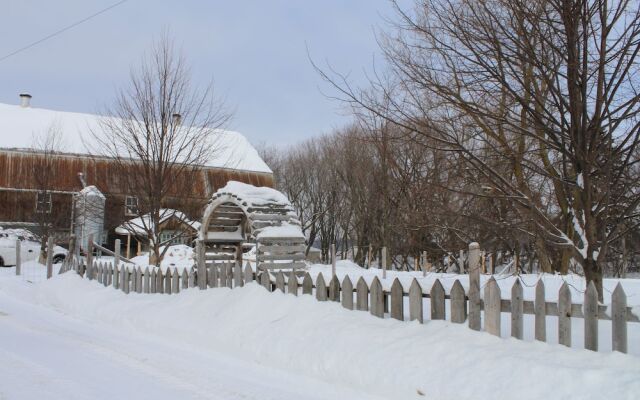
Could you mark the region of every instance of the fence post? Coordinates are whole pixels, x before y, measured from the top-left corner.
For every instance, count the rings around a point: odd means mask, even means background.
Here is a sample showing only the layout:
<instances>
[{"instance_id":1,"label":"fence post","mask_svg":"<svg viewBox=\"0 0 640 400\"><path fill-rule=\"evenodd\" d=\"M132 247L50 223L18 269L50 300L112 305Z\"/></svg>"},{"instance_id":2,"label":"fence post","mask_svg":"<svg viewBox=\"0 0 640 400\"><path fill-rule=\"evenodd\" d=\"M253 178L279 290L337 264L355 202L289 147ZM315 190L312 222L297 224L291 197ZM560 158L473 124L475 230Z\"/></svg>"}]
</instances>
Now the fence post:
<instances>
[{"instance_id":1,"label":"fence post","mask_svg":"<svg viewBox=\"0 0 640 400\"><path fill-rule=\"evenodd\" d=\"M386 280L387 274L386 275L387 270L387 249L385 245L382 249L382 270L383 268L382 274L382 278Z\"/></svg>"},{"instance_id":2,"label":"fence post","mask_svg":"<svg viewBox=\"0 0 640 400\"><path fill-rule=\"evenodd\" d=\"M15 272L17 276L21 275L21 242L20 240L16 240L16 270Z\"/></svg>"},{"instance_id":3,"label":"fence post","mask_svg":"<svg viewBox=\"0 0 640 400\"><path fill-rule=\"evenodd\" d=\"M336 248L335 243L332 243L331 246L331 253L332 273L332 278L336 276Z\"/></svg>"},{"instance_id":4,"label":"fence post","mask_svg":"<svg viewBox=\"0 0 640 400\"><path fill-rule=\"evenodd\" d=\"M612 350L627 353L627 300L626 295L620 283L618 283L612 295Z\"/></svg>"},{"instance_id":5,"label":"fence post","mask_svg":"<svg viewBox=\"0 0 640 400\"><path fill-rule=\"evenodd\" d=\"M87 278L92 279L93 279L92 273L93 265L93 234L89 234L88 237L87 247L86 262L86 272Z\"/></svg>"},{"instance_id":6,"label":"fence post","mask_svg":"<svg viewBox=\"0 0 640 400\"><path fill-rule=\"evenodd\" d=\"M244 281L245 283L249 283L253 281L253 271L251 267L249 262L247 260L244 271Z\"/></svg>"},{"instance_id":7,"label":"fence post","mask_svg":"<svg viewBox=\"0 0 640 400\"><path fill-rule=\"evenodd\" d=\"M144 293L151 293L151 277L148 265L145 269L144 274L144 282L143 289Z\"/></svg>"},{"instance_id":8,"label":"fence post","mask_svg":"<svg viewBox=\"0 0 640 400\"><path fill-rule=\"evenodd\" d=\"M116 239L115 241L115 245L114 252L115 253L114 260L114 267L115 265L116 269L120 262L121 250L121 243L120 239Z\"/></svg>"},{"instance_id":9,"label":"fence post","mask_svg":"<svg viewBox=\"0 0 640 400\"><path fill-rule=\"evenodd\" d=\"M479 244L473 241L469 246L469 309L468 322L469 328L478 331L481 329L480 278L480 267L479 263L480 255L480 251Z\"/></svg>"},{"instance_id":10,"label":"fence post","mask_svg":"<svg viewBox=\"0 0 640 400\"><path fill-rule=\"evenodd\" d=\"M307 272L306 272L303 278L302 285L302 293L311 295L313 290L313 282L311 277L309 273Z\"/></svg>"},{"instance_id":11,"label":"fence post","mask_svg":"<svg viewBox=\"0 0 640 400\"><path fill-rule=\"evenodd\" d=\"M197 279L198 287L202 290L207 289L207 273L206 268L205 257L204 244L202 240L198 240L196 244L197 248Z\"/></svg>"},{"instance_id":12,"label":"fence post","mask_svg":"<svg viewBox=\"0 0 640 400\"><path fill-rule=\"evenodd\" d=\"M49 235L47 243L47 279L51 278L53 274L53 237Z\"/></svg>"},{"instance_id":13,"label":"fence post","mask_svg":"<svg viewBox=\"0 0 640 400\"><path fill-rule=\"evenodd\" d=\"M543 280L538 280L535 289L534 314L535 314L535 339L544 342L546 341L546 311L545 288Z\"/></svg>"},{"instance_id":14,"label":"fence post","mask_svg":"<svg viewBox=\"0 0 640 400\"><path fill-rule=\"evenodd\" d=\"M426 251L423 251L423 258L422 265L423 277L426 277L427 273L427 268L428 264L427 253Z\"/></svg>"},{"instance_id":15,"label":"fence post","mask_svg":"<svg viewBox=\"0 0 640 400\"><path fill-rule=\"evenodd\" d=\"M276 290L280 290L283 294L285 292L285 288L284 275L282 271L278 271L276 274L275 285L276 286Z\"/></svg>"},{"instance_id":16,"label":"fence post","mask_svg":"<svg viewBox=\"0 0 640 400\"><path fill-rule=\"evenodd\" d=\"M369 290L365 281L363 277L360 277L356 285L356 306L357 310L362 311L369 311L368 298L368 294Z\"/></svg>"}]
</instances>

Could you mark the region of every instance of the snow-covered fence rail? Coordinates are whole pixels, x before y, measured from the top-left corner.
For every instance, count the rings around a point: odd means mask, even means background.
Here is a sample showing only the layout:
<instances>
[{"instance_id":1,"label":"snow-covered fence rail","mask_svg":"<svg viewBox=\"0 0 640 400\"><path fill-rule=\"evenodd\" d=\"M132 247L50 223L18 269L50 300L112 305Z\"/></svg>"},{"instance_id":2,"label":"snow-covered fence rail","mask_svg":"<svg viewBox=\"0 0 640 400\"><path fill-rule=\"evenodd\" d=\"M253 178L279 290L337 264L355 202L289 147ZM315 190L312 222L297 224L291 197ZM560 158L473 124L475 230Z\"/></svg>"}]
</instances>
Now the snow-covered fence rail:
<instances>
[{"instance_id":1,"label":"snow-covered fence rail","mask_svg":"<svg viewBox=\"0 0 640 400\"><path fill-rule=\"evenodd\" d=\"M256 275L249 264L243 266L234 262L211 263L200 275L195 265L180 272L176 269L144 268L123 264L118 267L106 263L94 262L89 266L74 262L63 266L61 272L72 270L89 279L94 279L106 286L112 286L126 293L154 293L175 294L184 289L196 287L203 289L221 287L236 288L256 280L270 292L279 292L297 295L311 294L319 301L329 301L340 302L345 309L367 311L376 317L423 322L428 315L431 320L449 320L453 323L467 323L471 329L482 330L499 337L502 330L502 313L510 314L510 333L513 338L523 339L525 331L524 315L534 316L533 336L536 340L547 341L547 317L557 317L558 343L571 347L572 319L581 318L584 323L584 348L598 351L598 321L611 321L612 350L626 353L628 348L627 322L638 323L640 319L627 305L624 290L620 284L614 289L611 305L598 304L597 292L592 284L585 290L583 303L574 303L567 282L560 287L557 303L546 301L546 292L543 281L536 283L534 300L523 300L523 286L517 279L511 289L509 298L504 299L499 285L493 277L485 284L483 297L480 296L478 247L472 244L470 248L470 286L467 292L457 279L447 293L440 280L436 279L430 288L423 288L416 278L407 287L396 277L389 288L384 288L378 276L368 282L361 276L355 281L347 275L340 281L335 274L327 283L322 272L317 276L315 282L308 272L303 275L294 271L290 273L263 271Z\"/></svg>"}]
</instances>

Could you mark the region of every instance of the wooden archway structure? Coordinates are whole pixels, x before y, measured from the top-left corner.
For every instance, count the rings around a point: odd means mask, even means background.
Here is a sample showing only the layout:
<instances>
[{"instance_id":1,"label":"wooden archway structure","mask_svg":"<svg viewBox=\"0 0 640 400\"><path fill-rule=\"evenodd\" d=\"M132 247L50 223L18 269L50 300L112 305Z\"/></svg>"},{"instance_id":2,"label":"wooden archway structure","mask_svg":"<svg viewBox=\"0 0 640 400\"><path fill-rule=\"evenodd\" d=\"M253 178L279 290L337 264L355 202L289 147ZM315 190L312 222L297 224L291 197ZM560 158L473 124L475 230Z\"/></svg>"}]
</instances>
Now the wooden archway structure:
<instances>
[{"instance_id":1,"label":"wooden archway structure","mask_svg":"<svg viewBox=\"0 0 640 400\"><path fill-rule=\"evenodd\" d=\"M239 182L231 181L224 187L215 192L209 202L203 215L199 236L204 248L206 263L240 261L243 243L256 243L256 261L258 270L269 270L280 269L293 270L305 268L305 239L294 208L283 194L272 188L257 187Z\"/></svg>"}]
</instances>

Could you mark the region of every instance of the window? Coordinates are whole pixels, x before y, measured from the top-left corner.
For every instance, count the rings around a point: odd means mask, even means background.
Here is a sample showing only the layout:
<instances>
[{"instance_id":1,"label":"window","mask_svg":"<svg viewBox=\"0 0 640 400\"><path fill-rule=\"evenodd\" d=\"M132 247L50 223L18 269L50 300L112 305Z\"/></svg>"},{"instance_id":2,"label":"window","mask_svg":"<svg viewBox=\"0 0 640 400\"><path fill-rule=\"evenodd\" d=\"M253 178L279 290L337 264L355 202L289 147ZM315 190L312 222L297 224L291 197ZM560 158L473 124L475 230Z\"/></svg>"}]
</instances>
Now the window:
<instances>
[{"instance_id":1,"label":"window","mask_svg":"<svg viewBox=\"0 0 640 400\"><path fill-rule=\"evenodd\" d=\"M125 215L128 216L134 216L138 215L138 201L137 197L133 196L126 196L125 203Z\"/></svg>"},{"instance_id":2,"label":"window","mask_svg":"<svg viewBox=\"0 0 640 400\"><path fill-rule=\"evenodd\" d=\"M170 230L164 230L160 232L159 237L160 241L163 245L167 245L186 244L188 243L189 238L180 231ZM166 243L164 242L170 240L170 242Z\"/></svg>"},{"instance_id":3,"label":"window","mask_svg":"<svg viewBox=\"0 0 640 400\"><path fill-rule=\"evenodd\" d=\"M52 208L52 204L51 193L45 192L38 192L36 198L36 212L39 213L47 213L47 214L51 213Z\"/></svg>"}]
</instances>

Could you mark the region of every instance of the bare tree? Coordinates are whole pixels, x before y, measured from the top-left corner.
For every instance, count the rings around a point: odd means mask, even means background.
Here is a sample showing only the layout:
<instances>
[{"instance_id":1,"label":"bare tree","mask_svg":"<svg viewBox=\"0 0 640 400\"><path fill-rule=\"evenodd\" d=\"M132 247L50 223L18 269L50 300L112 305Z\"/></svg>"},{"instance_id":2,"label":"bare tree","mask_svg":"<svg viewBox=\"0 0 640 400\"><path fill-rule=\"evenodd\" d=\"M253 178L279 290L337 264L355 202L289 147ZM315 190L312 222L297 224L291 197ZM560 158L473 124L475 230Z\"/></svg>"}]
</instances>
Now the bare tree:
<instances>
[{"instance_id":1,"label":"bare tree","mask_svg":"<svg viewBox=\"0 0 640 400\"><path fill-rule=\"evenodd\" d=\"M35 212L34 217L40 239L40 249L39 262L45 263L46 257L46 249L48 238L52 235L55 228L64 222L62 213L55 212L53 207L55 194L54 191L55 185L56 169L55 154L61 151L63 144L63 140L62 131L55 121L43 132L35 132L32 139L33 144L32 146L36 153L33 158L32 171L35 187L37 191L35 201Z\"/></svg>"},{"instance_id":2,"label":"bare tree","mask_svg":"<svg viewBox=\"0 0 640 400\"><path fill-rule=\"evenodd\" d=\"M381 43L391 70L389 75L371 81L373 89L354 90L343 76L320 72L356 110L363 110L403 128L407 140L457 154L459 160L472 170L479 188L467 191L469 195L485 196L505 202L515 213L517 229L535 243L537 255L543 265L560 260L560 272L566 272L571 258L580 265L588 281L594 281L602 298L602 276L609 246L634 225L639 205L637 182L627 179L627 171L638 162L636 149L640 140L638 74L638 53L640 49L640 11L635 2L624 0L610 2L598 0L510 1L429 0L416 2L414 12L407 12L396 5L399 17L394 33L382 38Z\"/></svg>"},{"instance_id":3,"label":"bare tree","mask_svg":"<svg viewBox=\"0 0 640 400\"><path fill-rule=\"evenodd\" d=\"M110 157L118 174L121 179L119 183L128 194L137 197L137 206L129 208L139 216L140 226L124 225L134 233L142 229L149 240L150 254L150 263L158 266L168 246L162 247L174 238L161 241L159 236L161 220L172 217L184 220L188 214L182 212L176 213L166 209L171 200L180 197L180 208L187 212L195 205L194 178L199 177L203 167L219 154L224 145L222 128L230 117L219 100L214 95L212 83L202 88L193 88L189 69L183 56L177 51L166 33L152 48L139 67L131 70L130 87L119 91L115 104L107 110L98 128L92 131L92 142L87 145L97 154Z\"/></svg>"}]
</instances>

